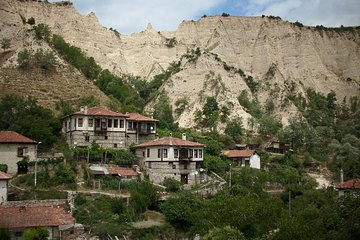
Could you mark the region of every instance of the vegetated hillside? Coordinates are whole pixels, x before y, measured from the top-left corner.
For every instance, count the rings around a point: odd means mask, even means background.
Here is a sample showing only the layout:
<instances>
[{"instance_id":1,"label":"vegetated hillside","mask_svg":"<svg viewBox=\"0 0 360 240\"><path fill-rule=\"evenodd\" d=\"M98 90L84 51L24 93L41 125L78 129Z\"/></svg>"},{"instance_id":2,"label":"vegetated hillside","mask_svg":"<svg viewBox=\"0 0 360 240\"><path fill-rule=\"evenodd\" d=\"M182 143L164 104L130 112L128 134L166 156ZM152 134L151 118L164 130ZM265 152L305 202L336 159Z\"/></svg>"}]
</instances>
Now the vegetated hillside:
<instances>
[{"instance_id":1,"label":"vegetated hillside","mask_svg":"<svg viewBox=\"0 0 360 240\"><path fill-rule=\"evenodd\" d=\"M253 114L237 100L240 94L244 89L249 100L257 99L261 107L271 106L269 112L285 123L290 117L300 113L291 100L299 94L307 100L306 89L311 88L326 95L333 90L336 94L338 102L360 94L360 45L359 28L348 28L326 29L322 27L308 27L290 23L273 17L205 17L197 21L183 21L175 32L158 32L149 24L146 30L126 36L120 34L115 30L102 27L93 13L83 16L79 14L71 4L55 4L27 1L3 0L0 6L1 15L5 16L1 21L6 30L0 34L19 41L13 45L19 45L22 37L17 34L23 27L22 19L35 18L36 23L46 23L54 33L61 35L68 42L80 48L91 57L103 68L118 74L123 73L136 75L151 81L154 76L165 72L172 63L180 61L179 71L171 75L164 83L157 93L163 91L167 94L177 120L182 127L197 127L196 114L202 111L208 97L215 97L220 109L225 109L229 119L242 118L244 128L253 129ZM153 97L148 99L147 110L152 111L157 98L153 93ZM176 105L184 97L188 98L182 106ZM218 129L223 129L224 124L217 124Z\"/></svg>"}]
</instances>

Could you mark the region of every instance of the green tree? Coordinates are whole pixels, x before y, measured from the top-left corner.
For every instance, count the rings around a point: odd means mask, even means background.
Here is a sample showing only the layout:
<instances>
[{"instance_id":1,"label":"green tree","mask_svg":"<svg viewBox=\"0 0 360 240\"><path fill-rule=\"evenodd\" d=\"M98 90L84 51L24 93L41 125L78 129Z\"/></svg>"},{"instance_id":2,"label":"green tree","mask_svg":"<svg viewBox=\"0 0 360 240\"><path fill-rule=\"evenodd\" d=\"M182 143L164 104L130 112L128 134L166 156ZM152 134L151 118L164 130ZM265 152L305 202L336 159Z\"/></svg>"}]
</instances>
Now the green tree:
<instances>
[{"instance_id":1,"label":"green tree","mask_svg":"<svg viewBox=\"0 0 360 240\"><path fill-rule=\"evenodd\" d=\"M0 239L5 240L11 240L11 234L9 230L5 228L0 228Z\"/></svg>"},{"instance_id":2,"label":"green tree","mask_svg":"<svg viewBox=\"0 0 360 240\"><path fill-rule=\"evenodd\" d=\"M1 42L1 47L4 51L4 52L11 47L11 40L7 38L3 38Z\"/></svg>"},{"instance_id":3,"label":"green tree","mask_svg":"<svg viewBox=\"0 0 360 240\"><path fill-rule=\"evenodd\" d=\"M130 191L131 195L130 204L131 206L137 214L142 213L147 210L148 207L155 204L158 199L157 191L156 189L150 182L146 181L141 181L143 182L138 182Z\"/></svg>"},{"instance_id":4,"label":"green tree","mask_svg":"<svg viewBox=\"0 0 360 240\"><path fill-rule=\"evenodd\" d=\"M24 69L28 67L30 63L32 56L32 52L29 50L25 49L21 51L18 54L17 62L18 62L19 67Z\"/></svg>"},{"instance_id":5,"label":"green tree","mask_svg":"<svg viewBox=\"0 0 360 240\"><path fill-rule=\"evenodd\" d=\"M243 134L244 129L243 131L242 123L241 119L236 119L229 122L228 123L226 127L224 132L228 135L232 137L232 138L236 143L240 143L241 142L241 138Z\"/></svg>"},{"instance_id":6,"label":"green tree","mask_svg":"<svg viewBox=\"0 0 360 240\"><path fill-rule=\"evenodd\" d=\"M166 128L173 131L177 129L177 125L174 123L174 119L172 113L172 107L170 103L169 99L166 93L161 93L154 107L154 116L155 118L160 120L159 124L157 125L161 128Z\"/></svg>"},{"instance_id":7,"label":"green tree","mask_svg":"<svg viewBox=\"0 0 360 240\"><path fill-rule=\"evenodd\" d=\"M33 27L33 28L35 32L35 36L38 40L42 40L43 39L50 42L51 32L48 25L41 23L37 25Z\"/></svg>"},{"instance_id":8,"label":"green tree","mask_svg":"<svg viewBox=\"0 0 360 240\"><path fill-rule=\"evenodd\" d=\"M258 118L258 122L260 126L259 129L260 133L261 133L266 136L272 136L276 135L278 131L282 128L282 124L278 120L273 117L269 115L263 115L259 120Z\"/></svg>"},{"instance_id":9,"label":"green tree","mask_svg":"<svg viewBox=\"0 0 360 240\"><path fill-rule=\"evenodd\" d=\"M56 58L55 58L54 54L50 51L45 51L41 48L37 50L34 56L36 61L36 63L41 69L48 70L55 68L55 67L57 64Z\"/></svg>"},{"instance_id":10,"label":"green tree","mask_svg":"<svg viewBox=\"0 0 360 240\"><path fill-rule=\"evenodd\" d=\"M216 227L212 229L205 235L203 239L206 240L246 240L246 239L242 233L238 230L235 228L228 226L224 226L226 227Z\"/></svg>"},{"instance_id":11,"label":"green tree","mask_svg":"<svg viewBox=\"0 0 360 240\"><path fill-rule=\"evenodd\" d=\"M24 235L24 240L47 240L48 236L48 232L46 228L30 228L25 231L23 237Z\"/></svg>"},{"instance_id":12,"label":"green tree","mask_svg":"<svg viewBox=\"0 0 360 240\"><path fill-rule=\"evenodd\" d=\"M181 186L181 182L178 181L173 178L165 178L163 184L166 188L166 191L171 192L175 192L179 191Z\"/></svg>"}]
</instances>

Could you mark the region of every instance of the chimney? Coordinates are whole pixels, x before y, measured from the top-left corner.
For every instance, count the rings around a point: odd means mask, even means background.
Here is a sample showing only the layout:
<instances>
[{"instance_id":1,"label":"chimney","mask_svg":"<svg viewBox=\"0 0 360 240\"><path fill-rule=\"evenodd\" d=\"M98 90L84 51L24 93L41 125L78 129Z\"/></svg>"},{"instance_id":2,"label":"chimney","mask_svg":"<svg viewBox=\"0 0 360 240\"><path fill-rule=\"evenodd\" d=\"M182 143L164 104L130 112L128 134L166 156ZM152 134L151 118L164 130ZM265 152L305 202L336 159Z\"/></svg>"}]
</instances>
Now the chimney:
<instances>
[{"instance_id":1,"label":"chimney","mask_svg":"<svg viewBox=\"0 0 360 240\"><path fill-rule=\"evenodd\" d=\"M183 133L182 136L182 140L186 140L186 133Z\"/></svg>"},{"instance_id":2,"label":"chimney","mask_svg":"<svg viewBox=\"0 0 360 240\"><path fill-rule=\"evenodd\" d=\"M341 169L340 172L340 183L342 184L344 182L343 169Z\"/></svg>"},{"instance_id":3,"label":"chimney","mask_svg":"<svg viewBox=\"0 0 360 240\"><path fill-rule=\"evenodd\" d=\"M84 113L87 114L88 107L86 106L84 106Z\"/></svg>"},{"instance_id":4,"label":"chimney","mask_svg":"<svg viewBox=\"0 0 360 240\"><path fill-rule=\"evenodd\" d=\"M81 112L85 111L85 107L84 106L80 106L80 110Z\"/></svg>"},{"instance_id":5,"label":"chimney","mask_svg":"<svg viewBox=\"0 0 360 240\"><path fill-rule=\"evenodd\" d=\"M170 133L169 142L169 143L172 147L173 144L172 139L172 133Z\"/></svg>"}]
</instances>

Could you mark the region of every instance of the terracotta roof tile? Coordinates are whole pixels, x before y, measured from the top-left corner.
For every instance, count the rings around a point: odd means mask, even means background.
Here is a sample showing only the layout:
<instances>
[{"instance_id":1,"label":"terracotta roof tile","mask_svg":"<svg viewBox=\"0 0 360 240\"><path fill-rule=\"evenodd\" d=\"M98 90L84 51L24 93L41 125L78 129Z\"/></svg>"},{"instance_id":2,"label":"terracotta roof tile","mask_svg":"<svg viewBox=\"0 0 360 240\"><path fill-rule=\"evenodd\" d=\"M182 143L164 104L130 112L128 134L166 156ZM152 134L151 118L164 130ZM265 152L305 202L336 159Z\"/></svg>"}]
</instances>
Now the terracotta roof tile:
<instances>
[{"instance_id":1,"label":"terracotta roof tile","mask_svg":"<svg viewBox=\"0 0 360 240\"><path fill-rule=\"evenodd\" d=\"M138 113L128 113L129 118L126 120L135 121L141 121L154 122L158 122L159 120L151 118L151 117L144 116Z\"/></svg>"},{"instance_id":2,"label":"terracotta roof tile","mask_svg":"<svg viewBox=\"0 0 360 240\"><path fill-rule=\"evenodd\" d=\"M5 173L0 171L0 180L7 180L12 178L12 175Z\"/></svg>"},{"instance_id":3,"label":"terracotta roof tile","mask_svg":"<svg viewBox=\"0 0 360 240\"><path fill-rule=\"evenodd\" d=\"M85 110L76 112L73 114L71 115L80 115L97 116L103 116L120 117L128 117L128 115L121 113L116 112L109 110L106 109L101 107L90 107L92 108L88 108L85 112Z\"/></svg>"},{"instance_id":4,"label":"terracotta roof tile","mask_svg":"<svg viewBox=\"0 0 360 240\"><path fill-rule=\"evenodd\" d=\"M131 168L120 167L114 166L108 166L110 167L106 167L109 173L109 174L114 175L127 176L138 176L139 174Z\"/></svg>"},{"instance_id":5,"label":"terracotta roof tile","mask_svg":"<svg viewBox=\"0 0 360 240\"><path fill-rule=\"evenodd\" d=\"M340 183L336 185L336 188L339 189L360 189L360 179L352 179L350 180L343 182L345 183Z\"/></svg>"},{"instance_id":6,"label":"terracotta roof tile","mask_svg":"<svg viewBox=\"0 0 360 240\"><path fill-rule=\"evenodd\" d=\"M18 133L14 131L0 131L0 143L22 143L37 144L37 142Z\"/></svg>"},{"instance_id":7,"label":"terracotta roof tile","mask_svg":"<svg viewBox=\"0 0 360 240\"><path fill-rule=\"evenodd\" d=\"M5 206L0 206L0 226L8 228L18 228L35 227L56 226L74 224L75 220L70 213L65 210L66 205L62 204L54 204L52 205L39 206L35 205L11 206L3 205Z\"/></svg>"},{"instance_id":8,"label":"terracotta roof tile","mask_svg":"<svg viewBox=\"0 0 360 240\"><path fill-rule=\"evenodd\" d=\"M243 158L252 156L256 151L254 150L224 150L223 149L222 154L229 158Z\"/></svg>"},{"instance_id":9,"label":"terracotta roof tile","mask_svg":"<svg viewBox=\"0 0 360 240\"><path fill-rule=\"evenodd\" d=\"M141 144L140 144L135 147L140 148L154 146L170 146L170 145L182 147L203 147L206 145L198 143L173 137L163 137L165 138L158 139Z\"/></svg>"}]
</instances>

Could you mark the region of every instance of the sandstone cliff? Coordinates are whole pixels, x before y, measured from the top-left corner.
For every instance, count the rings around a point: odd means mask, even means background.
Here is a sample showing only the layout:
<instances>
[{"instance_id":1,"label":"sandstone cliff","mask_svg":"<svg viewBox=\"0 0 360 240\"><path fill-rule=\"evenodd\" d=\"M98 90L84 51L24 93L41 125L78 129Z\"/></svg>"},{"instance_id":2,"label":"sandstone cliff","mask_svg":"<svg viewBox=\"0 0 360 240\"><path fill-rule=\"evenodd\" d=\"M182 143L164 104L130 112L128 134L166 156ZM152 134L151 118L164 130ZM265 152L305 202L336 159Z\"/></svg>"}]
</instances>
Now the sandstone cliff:
<instances>
[{"instance_id":1,"label":"sandstone cliff","mask_svg":"<svg viewBox=\"0 0 360 240\"><path fill-rule=\"evenodd\" d=\"M28 1L3 0L0 4L1 24L1 37L10 37L15 40L14 48L23 45L21 32L24 27L21 18L35 17L37 23L47 23L53 32L62 35L66 41L80 48L89 55L94 57L97 63L115 73L127 73L141 76L149 80L155 75L165 71L171 62L177 61L190 49L200 48L201 54L195 62L183 60L181 64L181 71L174 75L161 88L167 92L172 104L184 95L189 98L189 107L181 114L177 118L181 126L188 127L194 126L193 115L196 109L201 109L207 96L215 96L221 106L226 105L231 109L230 118L242 117L246 128L251 117L238 102L237 98L242 90L247 90L250 96L258 99L263 105L269 98L273 99L276 107L275 113L285 124L289 116L297 113L297 108L287 101L287 94L304 93L308 87L326 94L334 90L339 101L352 96L360 96L360 28L344 29L320 29L313 27L300 27L282 20L258 17L208 17L195 21L183 21L175 32L158 32L150 25L142 32L125 36L101 26L94 14L81 15L71 6L66 6ZM242 70L246 76L251 76L261 86L256 94L252 94L243 77L223 68L224 64ZM176 38L176 43L170 46L166 43L172 38ZM147 109L151 109L153 102L149 102ZM210 87L207 81L213 82L214 86Z\"/></svg>"}]
</instances>

